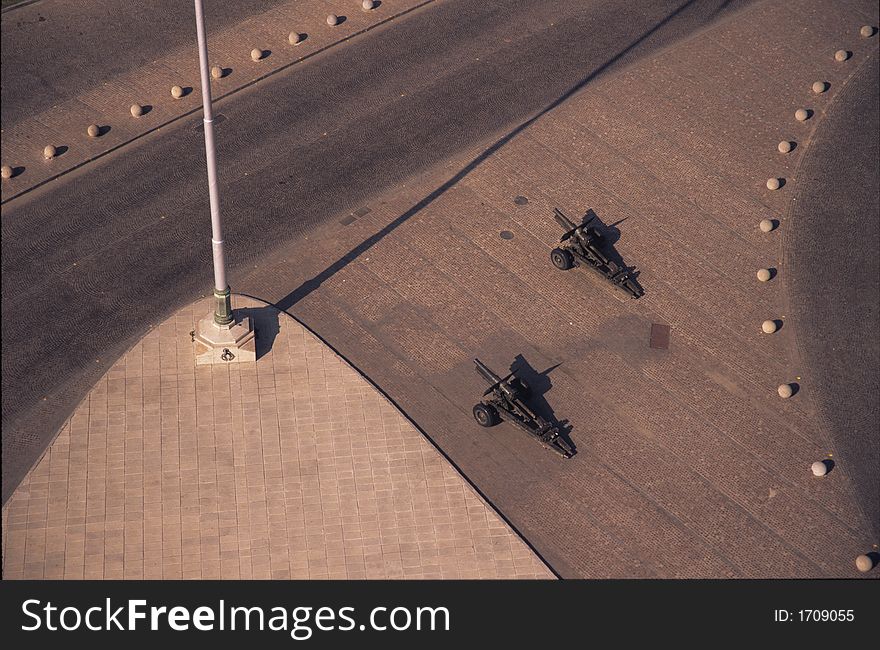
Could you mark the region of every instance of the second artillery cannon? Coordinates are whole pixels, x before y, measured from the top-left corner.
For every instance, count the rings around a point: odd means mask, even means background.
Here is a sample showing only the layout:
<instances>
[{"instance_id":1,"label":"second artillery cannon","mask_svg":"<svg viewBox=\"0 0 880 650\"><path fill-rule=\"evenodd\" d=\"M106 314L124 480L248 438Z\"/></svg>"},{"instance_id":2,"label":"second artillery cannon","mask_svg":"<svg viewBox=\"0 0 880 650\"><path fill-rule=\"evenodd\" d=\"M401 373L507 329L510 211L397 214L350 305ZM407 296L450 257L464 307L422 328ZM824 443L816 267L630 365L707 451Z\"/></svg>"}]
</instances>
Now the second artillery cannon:
<instances>
[{"instance_id":1,"label":"second artillery cannon","mask_svg":"<svg viewBox=\"0 0 880 650\"><path fill-rule=\"evenodd\" d=\"M484 399L473 407L474 418L480 426L489 427L496 425L503 419L525 431L545 446L566 458L570 458L575 453L570 443L560 435L558 426L546 420L529 408L526 402L529 396L529 387L524 380L516 376L515 371L502 379L478 359L475 359L476 370L490 385L483 394Z\"/></svg>"}]
</instances>

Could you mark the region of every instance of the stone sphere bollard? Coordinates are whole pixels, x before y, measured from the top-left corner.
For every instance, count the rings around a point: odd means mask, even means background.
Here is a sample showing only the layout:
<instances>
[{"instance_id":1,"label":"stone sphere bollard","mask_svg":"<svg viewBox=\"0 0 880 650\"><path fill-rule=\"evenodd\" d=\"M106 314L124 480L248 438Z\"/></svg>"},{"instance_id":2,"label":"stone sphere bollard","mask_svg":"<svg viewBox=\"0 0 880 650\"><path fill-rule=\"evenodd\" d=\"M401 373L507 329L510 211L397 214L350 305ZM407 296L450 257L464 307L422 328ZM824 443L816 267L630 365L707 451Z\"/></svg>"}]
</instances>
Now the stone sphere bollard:
<instances>
[{"instance_id":1,"label":"stone sphere bollard","mask_svg":"<svg viewBox=\"0 0 880 650\"><path fill-rule=\"evenodd\" d=\"M254 48L251 52L251 57L253 61L258 61L262 59L263 58L263 54L262 50Z\"/></svg>"},{"instance_id":2,"label":"stone sphere bollard","mask_svg":"<svg viewBox=\"0 0 880 650\"><path fill-rule=\"evenodd\" d=\"M88 127L87 132L90 137L98 137L100 134L100 130L98 126L94 124L93 124Z\"/></svg>"},{"instance_id":3,"label":"stone sphere bollard","mask_svg":"<svg viewBox=\"0 0 880 650\"><path fill-rule=\"evenodd\" d=\"M835 60L839 62L843 62L849 59L851 55L849 51L841 49L835 52L834 56Z\"/></svg>"},{"instance_id":4,"label":"stone sphere bollard","mask_svg":"<svg viewBox=\"0 0 880 650\"><path fill-rule=\"evenodd\" d=\"M768 282L771 278L771 273L769 269L763 268L758 270L756 275L757 279L761 282Z\"/></svg>"},{"instance_id":5,"label":"stone sphere bollard","mask_svg":"<svg viewBox=\"0 0 880 650\"><path fill-rule=\"evenodd\" d=\"M810 118L809 112L805 109L796 109L795 116L796 120L801 121L801 122L805 121Z\"/></svg>"},{"instance_id":6,"label":"stone sphere bollard","mask_svg":"<svg viewBox=\"0 0 880 650\"><path fill-rule=\"evenodd\" d=\"M789 399L793 394L793 390L790 384L781 384L777 390L779 397L783 399Z\"/></svg>"},{"instance_id":7,"label":"stone sphere bollard","mask_svg":"<svg viewBox=\"0 0 880 650\"><path fill-rule=\"evenodd\" d=\"M868 25L865 25L860 28L860 35L864 38L868 38L872 36L876 33L876 29L872 26Z\"/></svg>"},{"instance_id":8,"label":"stone sphere bollard","mask_svg":"<svg viewBox=\"0 0 880 650\"><path fill-rule=\"evenodd\" d=\"M864 554L857 557L855 562L857 569L861 572L865 573L869 571L874 568L874 562L869 555Z\"/></svg>"},{"instance_id":9,"label":"stone sphere bollard","mask_svg":"<svg viewBox=\"0 0 880 650\"><path fill-rule=\"evenodd\" d=\"M812 84L812 91L816 94L821 94L825 92L828 88L828 83L821 81L817 81Z\"/></svg>"},{"instance_id":10,"label":"stone sphere bollard","mask_svg":"<svg viewBox=\"0 0 880 650\"><path fill-rule=\"evenodd\" d=\"M211 69L211 76L215 79L221 79L224 75L224 71L222 67L214 65Z\"/></svg>"},{"instance_id":11,"label":"stone sphere bollard","mask_svg":"<svg viewBox=\"0 0 880 650\"><path fill-rule=\"evenodd\" d=\"M300 43L304 40L302 34L295 32L290 32L288 39L289 43L293 45L296 45Z\"/></svg>"},{"instance_id":12,"label":"stone sphere bollard","mask_svg":"<svg viewBox=\"0 0 880 650\"><path fill-rule=\"evenodd\" d=\"M11 166L7 165L3 165L0 168L0 175L3 179L7 179L11 178L13 174L13 170Z\"/></svg>"},{"instance_id":13,"label":"stone sphere bollard","mask_svg":"<svg viewBox=\"0 0 880 650\"><path fill-rule=\"evenodd\" d=\"M817 461L811 464L811 468L812 474L817 477L822 477L828 474L828 468L825 462L821 461Z\"/></svg>"},{"instance_id":14,"label":"stone sphere bollard","mask_svg":"<svg viewBox=\"0 0 880 650\"><path fill-rule=\"evenodd\" d=\"M326 20L327 24L331 26L335 26L339 23L339 19L337 15L333 14L329 14L331 15L328 15Z\"/></svg>"},{"instance_id":15,"label":"stone sphere bollard","mask_svg":"<svg viewBox=\"0 0 880 650\"><path fill-rule=\"evenodd\" d=\"M774 320L765 320L762 324L762 331L767 334L771 334L777 331L777 326Z\"/></svg>"},{"instance_id":16,"label":"stone sphere bollard","mask_svg":"<svg viewBox=\"0 0 880 650\"><path fill-rule=\"evenodd\" d=\"M373 10L376 6L376 5L374 0L363 0L362 5L362 9L365 11L369 11Z\"/></svg>"},{"instance_id":17,"label":"stone sphere bollard","mask_svg":"<svg viewBox=\"0 0 880 650\"><path fill-rule=\"evenodd\" d=\"M183 95L183 91L182 87L176 85L171 88L171 95L176 99L180 99Z\"/></svg>"},{"instance_id":18,"label":"stone sphere bollard","mask_svg":"<svg viewBox=\"0 0 880 650\"><path fill-rule=\"evenodd\" d=\"M777 148L779 152L784 153L789 153L792 149L792 142L785 140L787 141L780 141Z\"/></svg>"},{"instance_id":19,"label":"stone sphere bollard","mask_svg":"<svg viewBox=\"0 0 880 650\"><path fill-rule=\"evenodd\" d=\"M47 145L43 151L43 157L47 160L53 159L57 154L57 150L55 146L51 145Z\"/></svg>"},{"instance_id":20,"label":"stone sphere bollard","mask_svg":"<svg viewBox=\"0 0 880 650\"><path fill-rule=\"evenodd\" d=\"M138 104L133 104L130 108L131 115L134 117L139 117L143 115L143 107Z\"/></svg>"},{"instance_id":21,"label":"stone sphere bollard","mask_svg":"<svg viewBox=\"0 0 880 650\"><path fill-rule=\"evenodd\" d=\"M778 190L781 185L779 178L771 178L767 180L766 185L767 189L772 190Z\"/></svg>"},{"instance_id":22,"label":"stone sphere bollard","mask_svg":"<svg viewBox=\"0 0 880 650\"><path fill-rule=\"evenodd\" d=\"M765 233L771 232L774 228L774 222L769 219L764 219L760 221L759 226L760 230Z\"/></svg>"}]
</instances>

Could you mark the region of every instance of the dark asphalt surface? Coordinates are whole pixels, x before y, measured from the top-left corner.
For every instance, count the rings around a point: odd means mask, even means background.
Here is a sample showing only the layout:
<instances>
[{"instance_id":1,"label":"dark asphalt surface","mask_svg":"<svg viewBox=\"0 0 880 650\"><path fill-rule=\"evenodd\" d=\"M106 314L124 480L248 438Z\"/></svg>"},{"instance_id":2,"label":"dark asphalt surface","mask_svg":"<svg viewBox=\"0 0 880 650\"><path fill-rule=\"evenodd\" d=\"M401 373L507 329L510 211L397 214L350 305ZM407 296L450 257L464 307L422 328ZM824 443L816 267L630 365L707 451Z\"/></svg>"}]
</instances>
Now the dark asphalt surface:
<instances>
[{"instance_id":1,"label":"dark asphalt surface","mask_svg":"<svg viewBox=\"0 0 880 650\"><path fill-rule=\"evenodd\" d=\"M232 287L270 253L377 194L467 148L494 141L594 79L694 32L743 5L729 0L631 3L619 0L498 2L459 0L433 4L291 68L219 103L215 109L227 118L217 129L222 199ZM191 117L4 205L2 223L2 272L3 502L92 385L145 330L210 289L210 232L202 140ZM123 58L105 36L110 32L133 48L156 38L153 23L116 25L92 22L87 33L102 41L101 57ZM31 70L13 82L4 75L4 127L41 100L20 92L37 72ZM165 10L182 23L161 37L188 39L191 7L185 3ZM46 42L45 57L67 55L85 36ZM79 72L71 67L60 92L72 92L90 76L79 59ZM9 32L3 15L4 69L10 52L30 37ZM231 3L230 16L252 3ZM139 56L156 50L152 43Z\"/></svg>"},{"instance_id":2,"label":"dark asphalt surface","mask_svg":"<svg viewBox=\"0 0 880 650\"><path fill-rule=\"evenodd\" d=\"M99 85L105 80L141 67L187 43L194 43L193 2L170 3L165 0L120 1L110 0L69 1L55 0L16 8L4 13L2 21L2 86L0 110L4 130L13 128L18 121L79 94L86 88ZM281 4L285 0L237 0L228 3L208 0L205 2L211 29L219 29ZM193 57L198 55L193 44Z\"/></svg>"},{"instance_id":3,"label":"dark asphalt surface","mask_svg":"<svg viewBox=\"0 0 880 650\"><path fill-rule=\"evenodd\" d=\"M878 61L874 57L865 62L847 84L820 125L799 173L799 190L791 215L791 227L785 238L787 269L785 280L789 290L792 314L798 333L798 348L813 376L804 377L836 445L838 462L845 463L859 493L861 504L876 536L880 534L880 336L880 202L878 173L880 96L878 89Z\"/></svg>"}]
</instances>

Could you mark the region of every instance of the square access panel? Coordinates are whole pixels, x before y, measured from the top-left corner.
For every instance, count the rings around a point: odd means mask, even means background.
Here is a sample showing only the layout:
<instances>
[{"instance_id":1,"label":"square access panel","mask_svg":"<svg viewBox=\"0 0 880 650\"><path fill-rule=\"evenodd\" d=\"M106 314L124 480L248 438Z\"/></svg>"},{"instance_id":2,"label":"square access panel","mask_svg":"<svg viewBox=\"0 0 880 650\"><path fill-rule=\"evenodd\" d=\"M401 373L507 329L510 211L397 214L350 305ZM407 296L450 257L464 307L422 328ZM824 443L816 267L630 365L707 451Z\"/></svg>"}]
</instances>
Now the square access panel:
<instances>
[{"instance_id":1,"label":"square access panel","mask_svg":"<svg viewBox=\"0 0 880 650\"><path fill-rule=\"evenodd\" d=\"M665 350L669 348L670 332L670 327L667 325L655 323L651 324L650 343L650 348Z\"/></svg>"}]
</instances>

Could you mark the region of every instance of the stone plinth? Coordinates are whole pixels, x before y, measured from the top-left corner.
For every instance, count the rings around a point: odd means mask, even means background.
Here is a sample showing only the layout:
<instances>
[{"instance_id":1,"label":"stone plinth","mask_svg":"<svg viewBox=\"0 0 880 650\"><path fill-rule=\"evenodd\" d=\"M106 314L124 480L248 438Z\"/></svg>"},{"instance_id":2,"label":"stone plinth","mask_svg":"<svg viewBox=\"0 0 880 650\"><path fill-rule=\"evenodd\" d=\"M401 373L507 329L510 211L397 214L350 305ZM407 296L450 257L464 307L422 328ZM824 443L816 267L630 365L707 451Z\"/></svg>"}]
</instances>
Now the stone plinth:
<instances>
[{"instance_id":1,"label":"stone plinth","mask_svg":"<svg viewBox=\"0 0 880 650\"><path fill-rule=\"evenodd\" d=\"M209 313L206 317L199 321L197 328L194 332L193 340L195 345L195 360L197 365L222 364L233 363L252 362L256 361L256 337L249 318L245 317L236 318L229 326L221 326L215 323L213 313Z\"/></svg>"}]
</instances>

